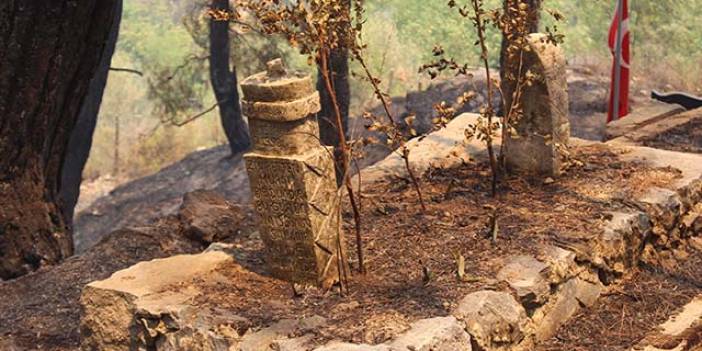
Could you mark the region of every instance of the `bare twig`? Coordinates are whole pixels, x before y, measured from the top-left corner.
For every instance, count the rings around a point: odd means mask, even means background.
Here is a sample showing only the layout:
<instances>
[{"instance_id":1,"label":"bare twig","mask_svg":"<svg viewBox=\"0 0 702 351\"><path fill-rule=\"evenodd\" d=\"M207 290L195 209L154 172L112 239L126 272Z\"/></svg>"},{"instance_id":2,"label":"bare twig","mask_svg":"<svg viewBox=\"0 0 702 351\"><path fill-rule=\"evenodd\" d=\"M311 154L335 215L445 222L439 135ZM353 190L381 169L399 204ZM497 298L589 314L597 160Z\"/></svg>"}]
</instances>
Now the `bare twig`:
<instances>
[{"instance_id":1,"label":"bare twig","mask_svg":"<svg viewBox=\"0 0 702 351\"><path fill-rule=\"evenodd\" d=\"M349 157L350 153L346 141L346 137L342 127L343 123L335 89L333 87L329 73L328 67L329 49L325 42L323 37L320 37L320 47L319 58L322 74L326 89L332 101L336 118L336 124L339 140L339 145L341 149L342 163L342 168L345 174L343 182L347 190L354 217L357 249L357 254L359 262L359 269L360 273L365 274L365 265L363 259L361 228L361 216L359 207L348 174L350 162Z\"/></svg>"},{"instance_id":2,"label":"bare twig","mask_svg":"<svg viewBox=\"0 0 702 351\"><path fill-rule=\"evenodd\" d=\"M230 99L224 99L213 104L213 105L206 109L179 122L172 118L167 121L174 126L180 127L184 126L206 115L214 110L221 104L229 100Z\"/></svg>"},{"instance_id":3,"label":"bare twig","mask_svg":"<svg viewBox=\"0 0 702 351\"><path fill-rule=\"evenodd\" d=\"M405 145L407 137L400 132L397 124L390 110L389 103L380 87L378 79L374 77L367 65L362 54L361 49L357 49L353 51L353 53L356 60L362 67L367 79L370 83L373 89L375 95L381 103L387 118L392 133L395 134L392 138L400 143L401 152L398 153L403 160L408 174L419 200L423 212L427 211L423 198L423 196L419 182L412 169L409 161L410 149Z\"/></svg>"},{"instance_id":4,"label":"bare twig","mask_svg":"<svg viewBox=\"0 0 702 351\"><path fill-rule=\"evenodd\" d=\"M484 114L487 120L488 133L484 133L485 140L487 147L492 176L491 187L491 191L493 198L497 193L497 187L498 171L497 162L493 148L493 137L491 128L493 124L494 109L492 105L493 93L493 83L491 79L491 74L489 65L488 54L489 54L486 43L485 35L486 23L483 17L482 0L470 0L473 6L474 14L473 20L478 34L478 39L481 52L481 57L486 73L487 95L487 101L484 110Z\"/></svg>"},{"instance_id":5,"label":"bare twig","mask_svg":"<svg viewBox=\"0 0 702 351\"><path fill-rule=\"evenodd\" d=\"M143 77L144 73L140 71L135 69L125 68L114 67L110 67L109 70L115 72L121 72L130 73Z\"/></svg>"}]
</instances>

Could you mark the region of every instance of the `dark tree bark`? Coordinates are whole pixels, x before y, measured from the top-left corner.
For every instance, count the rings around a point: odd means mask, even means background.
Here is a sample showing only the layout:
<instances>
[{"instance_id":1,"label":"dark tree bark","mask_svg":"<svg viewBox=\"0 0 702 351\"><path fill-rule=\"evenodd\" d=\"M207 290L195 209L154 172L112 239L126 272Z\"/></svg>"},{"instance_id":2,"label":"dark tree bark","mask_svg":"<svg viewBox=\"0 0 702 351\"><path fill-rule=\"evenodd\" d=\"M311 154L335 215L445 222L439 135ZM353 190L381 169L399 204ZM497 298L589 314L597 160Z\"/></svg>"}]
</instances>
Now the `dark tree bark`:
<instances>
[{"instance_id":1,"label":"dark tree bark","mask_svg":"<svg viewBox=\"0 0 702 351\"><path fill-rule=\"evenodd\" d=\"M63 219L58 202L58 193L61 181L61 171L70 137L91 82L103 55L116 10L116 0L51 1L2 0L0 4L0 203L0 278L7 279L23 275L43 265L56 263L71 255L73 251L71 234Z\"/></svg>"},{"instance_id":2,"label":"dark tree bark","mask_svg":"<svg viewBox=\"0 0 702 351\"><path fill-rule=\"evenodd\" d=\"M329 63L329 73L333 83L342 116L342 121L345 134L348 138L348 120L350 100L349 70L348 53L346 49L336 49L331 52ZM320 129L320 139L324 145L339 147L339 138L336 126L334 108L331 98L325 87L320 72L317 84L317 89L320 93L320 99L322 108L318 116L318 121Z\"/></svg>"},{"instance_id":3,"label":"dark tree bark","mask_svg":"<svg viewBox=\"0 0 702 351\"><path fill-rule=\"evenodd\" d=\"M84 101L77 119L76 125L72 132L69 142L65 160L62 169L59 197L64 221L71 229L74 214L74 210L79 197L83 171L89 156L98 115L106 85L111 62L117 42L122 13L122 0L116 0L117 4L114 21L96 73L90 84L88 94Z\"/></svg>"},{"instance_id":4,"label":"dark tree bark","mask_svg":"<svg viewBox=\"0 0 702 351\"><path fill-rule=\"evenodd\" d=\"M229 25L227 21L217 21L211 18L210 23L209 44L210 56L209 60L210 68L210 77L212 85L218 104L221 122L230 146L233 155L248 149L251 143L248 128L243 118L239 98L236 68L230 65L230 48ZM212 0L211 8L226 11L230 10L229 0Z\"/></svg>"},{"instance_id":5,"label":"dark tree bark","mask_svg":"<svg viewBox=\"0 0 702 351\"><path fill-rule=\"evenodd\" d=\"M328 64L328 72L332 82L341 114L342 127L347 140L348 138L348 125L350 101L349 66L349 57L348 50L344 48L338 48L331 51ZM335 152L336 164L341 166L341 152L339 142L339 136L336 124L335 110L333 102L325 85L320 66L318 68L317 90L320 94L321 111L318 114L318 123L320 131L320 139L322 144L335 147ZM342 183L343 177L346 171L336 166L337 184L339 187ZM344 1L343 4L351 11L351 1Z\"/></svg>"}]
</instances>

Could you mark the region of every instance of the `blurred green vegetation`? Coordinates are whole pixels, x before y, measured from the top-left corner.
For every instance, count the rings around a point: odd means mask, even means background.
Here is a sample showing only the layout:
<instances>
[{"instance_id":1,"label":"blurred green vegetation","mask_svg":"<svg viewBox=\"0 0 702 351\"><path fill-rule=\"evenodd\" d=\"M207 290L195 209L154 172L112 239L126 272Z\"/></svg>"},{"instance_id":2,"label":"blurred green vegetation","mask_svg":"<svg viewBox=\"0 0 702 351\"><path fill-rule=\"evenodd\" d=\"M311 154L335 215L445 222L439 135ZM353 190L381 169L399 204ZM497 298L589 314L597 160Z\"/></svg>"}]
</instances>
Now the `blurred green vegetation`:
<instances>
[{"instance_id":1,"label":"blurred green vegetation","mask_svg":"<svg viewBox=\"0 0 702 351\"><path fill-rule=\"evenodd\" d=\"M207 64L207 23L202 13L207 2L203 0L126 0L117 51L112 66L141 70L144 77L121 72L111 73L99 118L94 145L84 177L91 178L112 173L114 167L115 127L118 118L120 127L119 152L121 177L132 178L151 173L197 149L218 145L227 141L220 130L217 110L183 127L168 126L161 121L172 119L181 120L210 107L214 101L209 84ZM373 72L382 79L384 87L394 96L404 96L406 92L429 86L429 80L417 73L419 66L431 60L431 49L438 44L459 61L474 66L478 64L473 29L468 22L446 6L447 0L367 0L367 19L363 38L368 47L367 58ZM682 90L702 93L702 6L702 0L634 0L630 3L633 58L633 79L645 87ZM610 68L611 58L606 45L606 38L615 5L615 0L544 0L545 8L557 10L566 17L566 22L555 24L547 10L542 15L542 27L555 25L566 36L564 45L570 64L586 66L593 72L606 75ZM292 67L315 71L280 39L273 40L235 27L231 60L236 64L240 80L261 69L268 59L282 55ZM352 111L356 114L374 104L373 95L364 83L353 80ZM492 28L489 33L491 62L496 63L501 36ZM488 7L500 6L500 0L485 0Z\"/></svg>"}]
</instances>

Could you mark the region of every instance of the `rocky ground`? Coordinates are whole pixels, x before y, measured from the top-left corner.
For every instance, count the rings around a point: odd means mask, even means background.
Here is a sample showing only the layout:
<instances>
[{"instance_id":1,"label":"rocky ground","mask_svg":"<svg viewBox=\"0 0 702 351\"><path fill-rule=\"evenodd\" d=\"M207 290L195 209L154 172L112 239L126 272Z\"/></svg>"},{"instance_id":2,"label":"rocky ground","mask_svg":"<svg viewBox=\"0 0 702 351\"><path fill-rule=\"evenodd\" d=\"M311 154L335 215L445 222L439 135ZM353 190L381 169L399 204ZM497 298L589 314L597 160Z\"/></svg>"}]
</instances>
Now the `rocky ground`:
<instances>
[{"instance_id":1,"label":"rocky ground","mask_svg":"<svg viewBox=\"0 0 702 351\"><path fill-rule=\"evenodd\" d=\"M528 182L516 178L504 180L499 201L489 196L489 171L486 164L471 165L445 170L435 169L421 181L428 211L422 212L411 184L401 181L381 182L365 189L363 219L364 250L369 274L365 277L354 276L349 282L351 291L347 297L312 289L293 299L290 286L280 281L235 268L223 270L224 280L239 288L233 291L228 283L200 287L206 294L199 295L200 305L224 308L249 321L252 326L268 325L279 319L299 316L320 315L328 320L327 328L317 329L321 341L335 339L351 342L372 344L383 343L404 331L413 322L423 318L448 315L462 297L474 291L500 289L499 271L512 256L544 257L544 248L585 239L583 229L596 233L608 219L606 213L627 207L612 197L633 198L640 196L651 186L664 187L679 176L676 172L620 161L614 152L595 146L574 150L574 158L581 165L572 167L560 182L545 185L536 180ZM258 272L264 264L257 232L250 237L235 240L237 261L249 271ZM457 277L456 258L460 254L465 260L461 279ZM493 241L489 223L496 212L498 227ZM348 251L353 267L358 268L352 243ZM354 235L352 225L345 230L348 236ZM375 330L372 325L385 327Z\"/></svg>"},{"instance_id":2,"label":"rocky ground","mask_svg":"<svg viewBox=\"0 0 702 351\"><path fill-rule=\"evenodd\" d=\"M602 297L592 308L581 311L567 326L563 328L551 339L539 346L538 351L550 351L571 350L575 351L596 350L628 350L639 343L656 330L658 325L677 313L683 306L702 294L702 252L699 248L691 250L691 257L680 260L678 267L672 271L664 268L644 265L628 275L620 285L606 293ZM677 340L667 351L677 346L681 340ZM699 347L697 342L689 347Z\"/></svg>"}]
</instances>

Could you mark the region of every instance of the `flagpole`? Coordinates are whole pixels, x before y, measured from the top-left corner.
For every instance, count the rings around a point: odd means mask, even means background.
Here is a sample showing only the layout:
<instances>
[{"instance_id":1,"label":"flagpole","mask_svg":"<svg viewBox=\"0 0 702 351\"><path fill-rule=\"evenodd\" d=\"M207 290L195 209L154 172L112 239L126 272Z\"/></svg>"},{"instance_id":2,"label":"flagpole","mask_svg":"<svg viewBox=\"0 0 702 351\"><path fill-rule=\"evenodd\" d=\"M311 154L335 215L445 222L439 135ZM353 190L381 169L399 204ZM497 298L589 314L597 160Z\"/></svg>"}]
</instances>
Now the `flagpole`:
<instances>
[{"instance_id":1,"label":"flagpole","mask_svg":"<svg viewBox=\"0 0 702 351\"><path fill-rule=\"evenodd\" d=\"M623 5L623 0L618 0L617 9L617 28L615 50L615 72L614 83L612 120L618 120L620 116L619 106L620 100L622 61L622 49L623 35L622 31L623 27L623 14L624 10Z\"/></svg>"}]
</instances>

